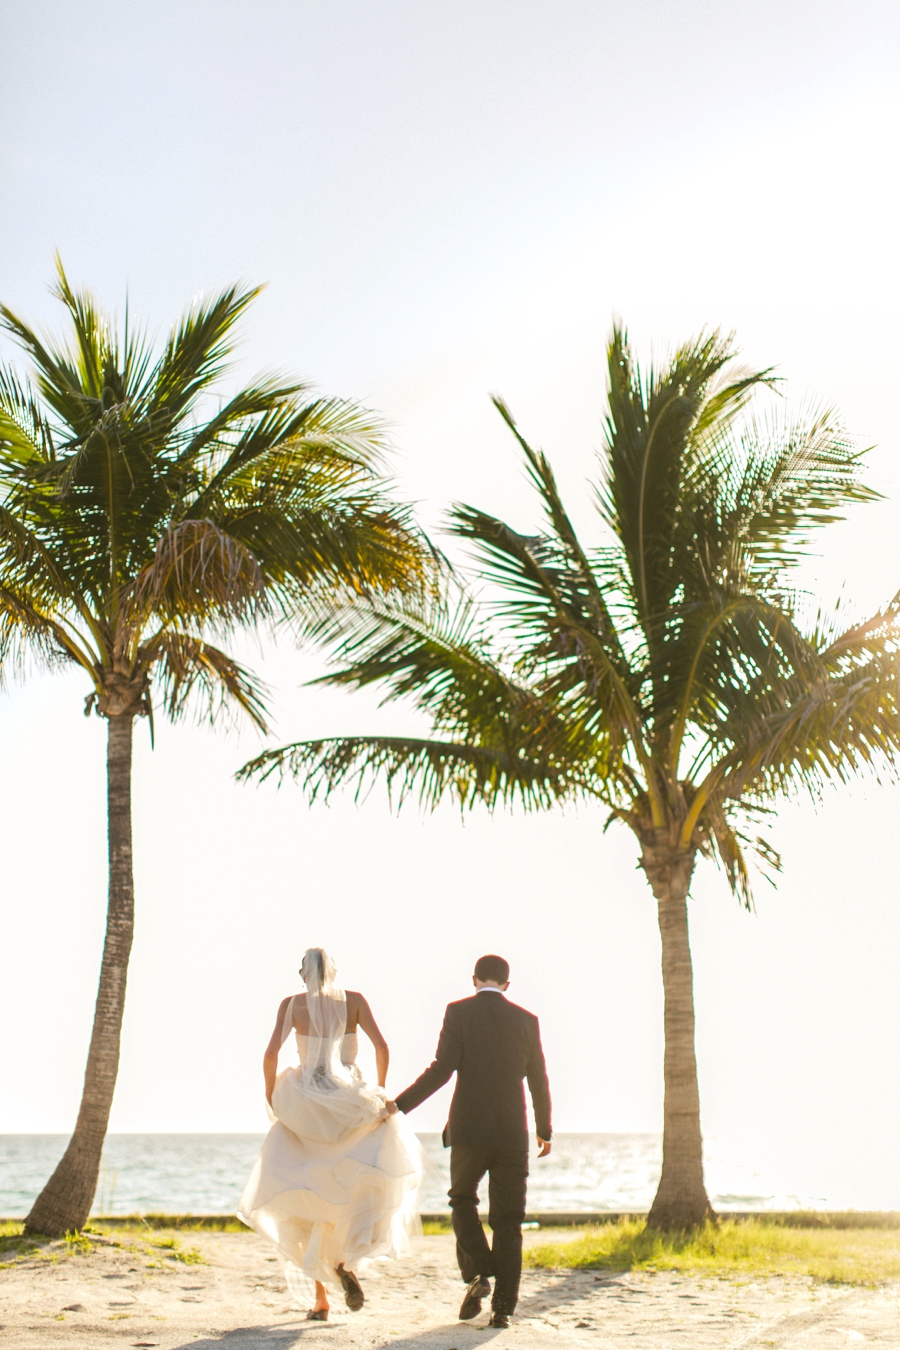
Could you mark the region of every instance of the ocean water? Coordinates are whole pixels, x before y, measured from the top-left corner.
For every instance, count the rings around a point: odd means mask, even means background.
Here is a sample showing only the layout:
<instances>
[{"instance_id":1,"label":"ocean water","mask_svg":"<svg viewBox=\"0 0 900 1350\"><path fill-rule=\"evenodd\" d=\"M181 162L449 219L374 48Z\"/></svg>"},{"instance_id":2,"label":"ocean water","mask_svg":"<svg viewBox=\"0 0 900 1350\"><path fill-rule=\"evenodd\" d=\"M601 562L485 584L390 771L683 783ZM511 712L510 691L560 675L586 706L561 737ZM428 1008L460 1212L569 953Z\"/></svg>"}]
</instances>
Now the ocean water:
<instances>
[{"instance_id":1,"label":"ocean water","mask_svg":"<svg viewBox=\"0 0 900 1350\"><path fill-rule=\"evenodd\" d=\"M112 1134L107 1138L94 1212L110 1214L158 1212L233 1213L264 1136L257 1134ZM532 1161L527 1202L531 1211L596 1211L648 1209L657 1186L661 1158L661 1137L654 1134L569 1134L555 1134L550 1158ZM730 1157L712 1141L707 1146L707 1182L713 1204L724 1209L772 1209L853 1205L853 1198L784 1189L773 1172L769 1177ZM24 1216L65 1149L66 1135L0 1135L0 1216ZM442 1148L439 1134L422 1134L427 1163L420 1208L425 1212L446 1211L450 1153ZM862 1197L855 1202L859 1208L889 1208L890 1197L878 1203Z\"/></svg>"}]
</instances>

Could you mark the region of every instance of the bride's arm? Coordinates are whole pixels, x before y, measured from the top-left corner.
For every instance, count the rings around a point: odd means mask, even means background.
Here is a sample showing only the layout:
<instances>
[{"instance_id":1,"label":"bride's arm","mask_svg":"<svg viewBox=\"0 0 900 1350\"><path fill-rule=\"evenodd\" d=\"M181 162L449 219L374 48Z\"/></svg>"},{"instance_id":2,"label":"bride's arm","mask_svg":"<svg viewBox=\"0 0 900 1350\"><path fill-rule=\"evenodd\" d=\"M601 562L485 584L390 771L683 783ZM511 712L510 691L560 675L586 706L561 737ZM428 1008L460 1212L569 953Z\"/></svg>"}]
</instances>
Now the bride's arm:
<instances>
[{"instance_id":1,"label":"bride's arm","mask_svg":"<svg viewBox=\"0 0 900 1350\"><path fill-rule=\"evenodd\" d=\"M389 1064L389 1048L375 1021L367 1002L361 995L356 995L359 1001L357 1012L358 1025L363 1029L372 1043L375 1050L378 1086L384 1088L386 1084L386 1080Z\"/></svg>"},{"instance_id":2,"label":"bride's arm","mask_svg":"<svg viewBox=\"0 0 900 1350\"><path fill-rule=\"evenodd\" d=\"M277 1073L277 1067L279 1052L287 1034L284 1027L288 1006L291 1001L290 997L283 999L279 1007L275 1027L264 1055L263 1065L265 1082L266 1099L271 1107L273 1094Z\"/></svg>"}]
</instances>

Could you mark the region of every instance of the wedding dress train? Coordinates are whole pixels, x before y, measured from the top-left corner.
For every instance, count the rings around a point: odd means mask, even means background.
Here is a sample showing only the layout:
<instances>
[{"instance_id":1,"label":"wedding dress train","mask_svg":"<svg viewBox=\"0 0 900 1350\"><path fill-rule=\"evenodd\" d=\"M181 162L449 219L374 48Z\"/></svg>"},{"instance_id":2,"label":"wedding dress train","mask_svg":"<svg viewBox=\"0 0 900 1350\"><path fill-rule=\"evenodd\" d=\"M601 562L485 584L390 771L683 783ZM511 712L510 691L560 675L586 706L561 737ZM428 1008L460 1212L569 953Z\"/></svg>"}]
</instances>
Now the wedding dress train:
<instances>
[{"instance_id":1,"label":"wedding dress train","mask_svg":"<svg viewBox=\"0 0 900 1350\"><path fill-rule=\"evenodd\" d=\"M272 1096L273 1123L246 1186L237 1213L243 1222L274 1243L288 1264L288 1284L294 1267L307 1277L340 1288L339 1264L356 1271L367 1257L408 1255L410 1234L418 1227L418 1196L422 1170L420 1144L400 1113L384 1118L385 1092L366 1084L356 1064L358 1037L346 1034L346 1001L345 992L325 982L320 989L307 987L310 1035L295 1034L300 1063L279 1073ZM283 1041L293 1028L293 999L285 1014Z\"/></svg>"}]
</instances>

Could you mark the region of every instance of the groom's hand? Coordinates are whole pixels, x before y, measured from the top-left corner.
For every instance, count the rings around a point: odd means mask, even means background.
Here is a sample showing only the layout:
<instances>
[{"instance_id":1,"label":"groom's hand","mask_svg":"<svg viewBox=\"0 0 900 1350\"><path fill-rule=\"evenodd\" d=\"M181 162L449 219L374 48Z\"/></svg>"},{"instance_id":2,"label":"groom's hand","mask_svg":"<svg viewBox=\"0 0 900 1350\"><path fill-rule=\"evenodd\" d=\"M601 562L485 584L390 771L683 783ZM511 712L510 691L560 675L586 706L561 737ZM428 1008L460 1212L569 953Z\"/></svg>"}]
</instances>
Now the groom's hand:
<instances>
[{"instance_id":1,"label":"groom's hand","mask_svg":"<svg viewBox=\"0 0 900 1350\"><path fill-rule=\"evenodd\" d=\"M399 1109L395 1101L390 1100L385 1102L385 1108L390 1116L397 1113Z\"/></svg>"},{"instance_id":2,"label":"groom's hand","mask_svg":"<svg viewBox=\"0 0 900 1350\"><path fill-rule=\"evenodd\" d=\"M551 1153L551 1145L550 1141L544 1141L538 1134L537 1140L539 1147L538 1157L545 1157Z\"/></svg>"}]
</instances>

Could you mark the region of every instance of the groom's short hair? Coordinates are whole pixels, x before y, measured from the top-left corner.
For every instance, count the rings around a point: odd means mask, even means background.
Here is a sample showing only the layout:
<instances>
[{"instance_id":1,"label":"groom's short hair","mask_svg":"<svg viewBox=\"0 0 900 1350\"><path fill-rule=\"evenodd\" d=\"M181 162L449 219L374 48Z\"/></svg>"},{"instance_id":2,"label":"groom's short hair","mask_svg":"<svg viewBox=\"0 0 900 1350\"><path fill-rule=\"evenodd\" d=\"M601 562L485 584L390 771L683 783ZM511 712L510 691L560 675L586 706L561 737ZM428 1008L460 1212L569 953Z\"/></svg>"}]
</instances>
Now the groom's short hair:
<instances>
[{"instance_id":1,"label":"groom's short hair","mask_svg":"<svg viewBox=\"0 0 900 1350\"><path fill-rule=\"evenodd\" d=\"M510 970L508 962L499 956L490 954L478 959L475 965L474 972L475 978L482 982L491 981L501 984L508 982Z\"/></svg>"}]
</instances>

